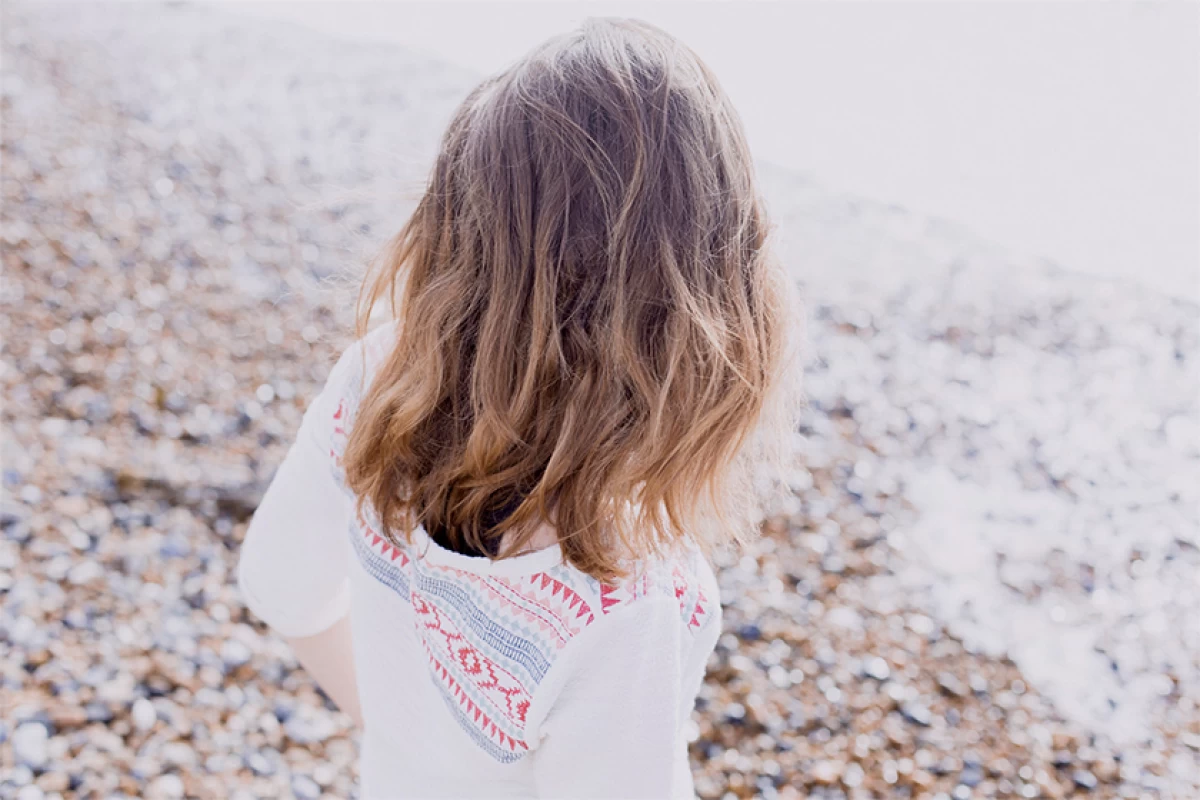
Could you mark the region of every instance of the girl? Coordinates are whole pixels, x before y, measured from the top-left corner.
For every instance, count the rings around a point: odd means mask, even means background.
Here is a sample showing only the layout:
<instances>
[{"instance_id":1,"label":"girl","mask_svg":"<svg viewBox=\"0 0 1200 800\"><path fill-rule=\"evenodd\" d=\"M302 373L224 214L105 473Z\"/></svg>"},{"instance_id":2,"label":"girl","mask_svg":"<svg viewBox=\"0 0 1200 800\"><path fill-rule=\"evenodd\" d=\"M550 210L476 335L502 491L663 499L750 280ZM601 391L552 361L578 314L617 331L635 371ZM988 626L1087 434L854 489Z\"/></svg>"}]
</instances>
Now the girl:
<instances>
[{"instance_id":1,"label":"girl","mask_svg":"<svg viewBox=\"0 0 1200 800\"><path fill-rule=\"evenodd\" d=\"M471 92L449 124L424 197L364 282L358 305L358 339L335 365L248 528L237 576L248 607L293 644L298 658L337 704L362 725L361 794L370 798L493 797L693 798L685 729L721 626L721 598L709 560L717 545L749 542L756 511L752 464L786 459L797 401L792 287L768 249L766 219L740 122L711 73L692 52L655 27L633 20L589 19L580 29L551 40ZM390 320L366 333L373 310L388 307Z\"/></svg>"}]
</instances>

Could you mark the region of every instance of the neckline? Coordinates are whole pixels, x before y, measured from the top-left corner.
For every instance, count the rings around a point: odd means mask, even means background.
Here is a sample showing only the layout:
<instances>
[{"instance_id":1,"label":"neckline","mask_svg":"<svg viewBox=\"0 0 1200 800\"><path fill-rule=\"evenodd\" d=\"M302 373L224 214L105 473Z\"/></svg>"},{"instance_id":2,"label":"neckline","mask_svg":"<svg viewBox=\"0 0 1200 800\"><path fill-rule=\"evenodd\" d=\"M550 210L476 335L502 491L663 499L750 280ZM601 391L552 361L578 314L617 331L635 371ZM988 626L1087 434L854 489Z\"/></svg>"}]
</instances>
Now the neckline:
<instances>
[{"instance_id":1,"label":"neckline","mask_svg":"<svg viewBox=\"0 0 1200 800\"><path fill-rule=\"evenodd\" d=\"M563 552L559 543L531 552L500 560L494 560L486 556L474 556L450 550L435 542L421 523L412 532L413 557L430 563L483 575L512 576L526 575L552 568L563 563Z\"/></svg>"}]
</instances>

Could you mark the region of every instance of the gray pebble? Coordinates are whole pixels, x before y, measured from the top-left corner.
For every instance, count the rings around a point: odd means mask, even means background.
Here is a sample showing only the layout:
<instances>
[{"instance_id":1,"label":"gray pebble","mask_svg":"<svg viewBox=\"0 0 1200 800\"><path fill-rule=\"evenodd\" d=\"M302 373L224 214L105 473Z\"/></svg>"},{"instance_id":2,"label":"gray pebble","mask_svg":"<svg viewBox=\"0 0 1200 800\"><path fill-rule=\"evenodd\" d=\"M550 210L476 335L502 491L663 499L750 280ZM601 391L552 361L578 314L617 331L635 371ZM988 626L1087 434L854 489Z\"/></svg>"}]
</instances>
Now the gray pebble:
<instances>
[{"instance_id":1,"label":"gray pebble","mask_svg":"<svg viewBox=\"0 0 1200 800\"><path fill-rule=\"evenodd\" d=\"M335 733L336 727L328 716L320 712L306 708L303 712L294 714L288 718L284 725L284 730L289 739L299 744L313 744L326 740Z\"/></svg>"},{"instance_id":2,"label":"gray pebble","mask_svg":"<svg viewBox=\"0 0 1200 800\"><path fill-rule=\"evenodd\" d=\"M145 698L140 698L134 702L131 712L131 717L135 727L140 731L147 731L154 727L157 720L157 712L152 702Z\"/></svg>"},{"instance_id":3,"label":"gray pebble","mask_svg":"<svg viewBox=\"0 0 1200 800\"><path fill-rule=\"evenodd\" d=\"M75 585L85 585L97 580L103 575L104 571L102 566L98 563L94 561L88 560L79 563L70 569L67 575L68 580Z\"/></svg>"},{"instance_id":4,"label":"gray pebble","mask_svg":"<svg viewBox=\"0 0 1200 800\"><path fill-rule=\"evenodd\" d=\"M48 757L48 751L49 731L45 725L39 722L26 722L17 727L12 738L13 755L18 763L38 770L46 764Z\"/></svg>"},{"instance_id":5,"label":"gray pebble","mask_svg":"<svg viewBox=\"0 0 1200 800\"><path fill-rule=\"evenodd\" d=\"M302 800L317 800L321 794L321 789L319 785L308 776L300 775L295 775L292 780L292 790L296 797Z\"/></svg>"},{"instance_id":6,"label":"gray pebble","mask_svg":"<svg viewBox=\"0 0 1200 800\"><path fill-rule=\"evenodd\" d=\"M222 644L221 651L221 659L228 668L235 668L250 662L252 654L249 648L243 643L233 639L228 639Z\"/></svg>"},{"instance_id":7,"label":"gray pebble","mask_svg":"<svg viewBox=\"0 0 1200 800\"><path fill-rule=\"evenodd\" d=\"M255 752L247 756L245 760L246 766L252 770L256 775L265 776L269 776L275 772L273 762L260 752Z\"/></svg>"},{"instance_id":8,"label":"gray pebble","mask_svg":"<svg viewBox=\"0 0 1200 800\"><path fill-rule=\"evenodd\" d=\"M887 661L880 657L871 657L866 663L864 670L865 674L876 680L883 681L887 680L890 676L890 670Z\"/></svg>"},{"instance_id":9,"label":"gray pebble","mask_svg":"<svg viewBox=\"0 0 1200 800\"><path fill-rule=\"evenodd\" d=\"M185 789L182 779L178 775L172 774L163 774L152 781L148 788L148 795L153 798L160 798L164 800L171 800L184 797Z\"/></svg>"},{"instance_id":10,"label":"gray pebble","mask_svg":"<svg viewBox=\"0 0 1200 800\"><path fill-rule=\"evenodd\" d=\"M931 725L932 721L932 714L929 708L921 704L915 703L906 703L901 708L901 713L905 718L914 723L923 727L927 727Z\"/></svg>"}]
</instances>

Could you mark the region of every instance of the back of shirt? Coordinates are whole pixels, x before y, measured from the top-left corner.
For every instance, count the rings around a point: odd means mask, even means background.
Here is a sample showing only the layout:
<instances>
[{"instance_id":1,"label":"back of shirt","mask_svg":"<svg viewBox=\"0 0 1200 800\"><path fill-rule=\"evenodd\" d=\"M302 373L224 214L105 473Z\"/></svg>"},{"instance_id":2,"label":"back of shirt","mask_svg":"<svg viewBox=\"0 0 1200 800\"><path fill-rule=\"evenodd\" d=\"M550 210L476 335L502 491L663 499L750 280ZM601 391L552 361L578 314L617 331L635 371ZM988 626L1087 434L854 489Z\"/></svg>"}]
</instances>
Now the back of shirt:
<instances>
[{"instance_id":1,"label":"back of shirt","mask_svg":"<svg viewBox=\"0 0 1200 800\"><path fill-rule=\"evenodd\" d=\"M248 607L283 636L300 637L318 634L349 613L364 726L360 767L363 797L694 798L684 731L722 624L719 591L714 572L700 552L690 548L668 560L639 564L633 579L606 586L565 562L559 545L499 562L442 548L421 526L398 548L384 538L368 503L360 515L342 474L342 457L361 397L395 337L394 325L385 325L346 350L305 415L301 429L249 526L239 565L239 583Z\"/></svg>"}]
</instances>

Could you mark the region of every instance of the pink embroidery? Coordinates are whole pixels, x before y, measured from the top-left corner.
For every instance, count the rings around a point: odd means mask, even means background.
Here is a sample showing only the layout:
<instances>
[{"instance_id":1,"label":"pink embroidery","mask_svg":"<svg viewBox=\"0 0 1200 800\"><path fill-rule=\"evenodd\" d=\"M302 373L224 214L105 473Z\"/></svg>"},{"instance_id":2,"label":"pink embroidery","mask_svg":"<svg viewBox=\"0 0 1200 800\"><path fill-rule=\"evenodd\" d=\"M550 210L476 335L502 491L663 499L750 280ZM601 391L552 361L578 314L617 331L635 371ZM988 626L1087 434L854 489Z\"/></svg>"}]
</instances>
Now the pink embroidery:
<instances>
[{"instance_id":1,"label":"pink embroidery","mask_svg":"<svg viewBox=\"0 0 1200 800\"><path fill-rule=\"evenodd\" d=\"M399 560L399 566L403 567L408 564L409 558L403 550L389 542L374 529L360 511L357 515L358 527L360 532L368 544L369 548L373 551L378 547L378 553L392 562Z\"/></svg>"},{"instance_id":2,"label":"pink embroidery","mask_svg":"<svg viewBox=\"0 0 1200 800\"><path fill-rule=\"evenodd\" d=\"M693 630L700 627L709 615L709 610L704 605L708 600L702 589L698 589L698 598L693 610L691 618L688 624L688 628Z\"/></svg>"},{"instance_id":3,"label":"pink embroidery","mask_svg":"<svg viewBox=\"0 0 1200 800\"><path fill-rule=\"evenodd\" d=\"M510 719L518 723L524 723L523 715L517 708L530 699L525 687L508 671L484 656L470 644L450 619L434 605L415 591L411 601L425 632L421 639L440 673L449 674L441 661L447 658L457 663L463 673L471 678L475 687L491 700L494 707L501 708ZM502 740L518 741L501 733ZM495 727L489 719L486 726Z\"/></svg>"}]
</instances>

